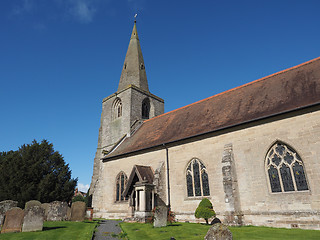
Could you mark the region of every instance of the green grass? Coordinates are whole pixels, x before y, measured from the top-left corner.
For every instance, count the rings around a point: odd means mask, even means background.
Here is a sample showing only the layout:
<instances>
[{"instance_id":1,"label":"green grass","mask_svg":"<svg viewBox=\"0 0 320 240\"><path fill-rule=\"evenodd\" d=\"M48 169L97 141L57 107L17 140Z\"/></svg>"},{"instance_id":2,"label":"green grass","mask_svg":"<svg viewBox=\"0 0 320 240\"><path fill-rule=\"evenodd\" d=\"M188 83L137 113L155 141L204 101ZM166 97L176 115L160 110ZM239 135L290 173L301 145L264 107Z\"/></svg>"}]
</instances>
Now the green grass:
<instances>
[{"instance_id":1,"label":"green grass","mask_svg":"<svg viewBox=\"0 0 320 240\"><path fill-rule=\"evenodd\" d=\"M74 222L62 221L60 222L44 222L44 226L43 231L36 232L16 233L10 233L0 234L0 239L3 240L9 239L12 240L60 240L58 239L65 240L91 240L92 235L95 228L98 222L96 221Z\"/></svg>"},{"instance_id":2,"label":"green grass","mask_svg":"<svg viewBox=\"0 0 320 240\"><path fill-rule=\"evenodd\" d=\"M142 239L146 240L151 239L162 240L167 240L173 237L177 240L181 239L196 240L203 239L206 234L208 230L211 226L206 225L202 224L190 223L177 223L160 228L153 228L152 224L132 223L121 223L120 225L123 231L127 233L127 237L131 240L138 240ZM233 235L233 239L238 240L248 239L253 240L265 239L269 240L273 239L284 240L288 239L292 240L305 239L307 240L320 239L320 231L314 230L290 229L262 227L247 226L243 227L229 227Z\"/></svg>"},{"instance_id":3,"label":"green grass","mask_svg":"<svg viewBox=\"0 0 320 240\"><path fill-rule=\"evenodd\" d=\"M122 229L127 235L130 240L139 240L143 239L145 240L149 239L166 240L170 239L170 237L174 237L176 239L186 239L190 240L195 239L203 239L210 226L201 224L189 223L175 223L166 227L157 228L153 228L153 224L133 223L119 223Z\"/></svg>"},{"instance_id":4,"label":"green grass","mask_svg":"<svg viewBox=\"0 0 320 240\"><path fill-rule=\"evenodd\" d=\"M319 240L320 238L320 231L318 230L291 229L280 228L260 227L250 226L246 226L244 227L231 227L229 228L231 231L233 235L234 239L248 239L257 240L264 239L269 240L273 239L282 240L297 240L301 239L310 240Z\"/></svg>"}]
</instances>

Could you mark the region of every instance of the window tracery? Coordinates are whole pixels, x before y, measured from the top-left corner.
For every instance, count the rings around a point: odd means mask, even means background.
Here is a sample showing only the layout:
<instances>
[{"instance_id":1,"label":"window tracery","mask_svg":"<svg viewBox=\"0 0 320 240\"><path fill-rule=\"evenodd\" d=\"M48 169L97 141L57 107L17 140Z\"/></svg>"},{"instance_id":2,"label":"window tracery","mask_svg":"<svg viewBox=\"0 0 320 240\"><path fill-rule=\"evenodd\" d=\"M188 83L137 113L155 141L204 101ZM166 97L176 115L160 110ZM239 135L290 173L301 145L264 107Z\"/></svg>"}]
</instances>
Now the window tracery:
<instances>
[{"instance_id":1,"label":"window tracery","mask_svg":"<svg viewBox=\"0 0 320 240\"><path fill-rule=\"evenodd\" d=\"M281 142L276 142L270 149L267 154L266 161L266 166L267 174L269 177L270 186L272 192L282 192L303 191L309 189L305 174L303 162L298 153L292 148Z\"/></svg>"},{"instance_id":2,"label":"window tracery","mask_svg":"<svg viewBox=\"0 0 320 240\"><path fill-rule=\"evenodd\" d=\"M126 186L127 182L127 177L125 173L124 172L120 172L117 176L116 181L116 201L121 201L128 200L123 196L123 192Z\"/></svg>"},{"instance_id":3,"label":"window tracery","mask_svg":"<svg viewBox=\"0 0 320 240\"><path fill-rule=\"evenodd\" d=\"M210 194L209 185L208 174L206 168L202 162L198 159L194 158L189 163L187 167L186 174L187 189L187 193L188 197L199 196L209 196Z\"/></svg>"}]
</instances>

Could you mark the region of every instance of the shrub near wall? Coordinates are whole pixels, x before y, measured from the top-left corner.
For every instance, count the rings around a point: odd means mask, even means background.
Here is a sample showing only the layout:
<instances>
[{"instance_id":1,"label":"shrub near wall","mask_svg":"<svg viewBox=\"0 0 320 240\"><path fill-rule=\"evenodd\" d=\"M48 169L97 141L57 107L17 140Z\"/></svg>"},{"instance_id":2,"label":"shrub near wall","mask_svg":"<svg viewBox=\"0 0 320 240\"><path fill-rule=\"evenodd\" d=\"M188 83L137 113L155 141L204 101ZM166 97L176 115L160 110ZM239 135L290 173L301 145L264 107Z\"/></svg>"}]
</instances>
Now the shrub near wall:
<instances>
[{"instance_id":1,"label":"shrub near wall","mask_svg":"<svg viewBox=\"0 0 320 240\"><path fill-rule=\"evenodd\" d=\"M208 219L212 217L215 217L216 215L215 210L214 212L212 204L209 199L205 198L203 199L202 199L197 208L195 212L195 217L198 218L204 218L206 222L207 225L208 223Z\"/></svg>"}]
</instances>

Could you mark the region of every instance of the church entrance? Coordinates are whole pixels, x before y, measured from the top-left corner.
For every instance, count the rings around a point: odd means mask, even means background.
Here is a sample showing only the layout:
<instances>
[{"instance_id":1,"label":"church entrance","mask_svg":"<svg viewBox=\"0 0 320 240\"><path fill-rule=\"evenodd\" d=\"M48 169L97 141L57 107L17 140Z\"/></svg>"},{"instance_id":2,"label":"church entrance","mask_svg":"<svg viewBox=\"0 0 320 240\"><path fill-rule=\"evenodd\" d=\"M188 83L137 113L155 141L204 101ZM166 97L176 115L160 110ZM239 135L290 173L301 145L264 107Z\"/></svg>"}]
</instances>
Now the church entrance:
<instances>
[{"instance_id":1,"label":"church entrance","mask_svg":"<svg viewBox=\"0 0 320 240\"><path fill-rule=\"evenodd\" d=\"M131 217L138 219L141 221L145 221L147 217L152 216L152 210L155 204L155 199L153 179L154 178L152 169L148 166L143 166L135 165L133 168L124 191L124 196L129 197L129 206L131 214Z\"/></svg>"}]
</instances>

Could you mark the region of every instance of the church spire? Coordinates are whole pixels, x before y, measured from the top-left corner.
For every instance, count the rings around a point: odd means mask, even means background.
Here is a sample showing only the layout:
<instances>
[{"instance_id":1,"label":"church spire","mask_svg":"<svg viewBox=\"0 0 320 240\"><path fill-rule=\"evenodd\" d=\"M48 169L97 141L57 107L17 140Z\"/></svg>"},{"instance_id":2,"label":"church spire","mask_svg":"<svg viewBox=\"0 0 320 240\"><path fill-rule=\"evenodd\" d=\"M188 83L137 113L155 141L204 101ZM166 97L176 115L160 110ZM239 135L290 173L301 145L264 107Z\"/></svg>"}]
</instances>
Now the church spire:
<instances>
[{"instance_id":1,"label":"church spire","mask_svg":"<svg viewBox=\"0 0 320 240\"><path fill-rule=\"evenodd\" d=\"M142 53L138 36L136 24L136 20L135 20L129 44L124 63L120 79L118 88L118 92L122 90L131 85L134 85L142 90L150 92L149 91L147 79L144 62Z\"/></svg>"}]
</instances>

